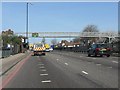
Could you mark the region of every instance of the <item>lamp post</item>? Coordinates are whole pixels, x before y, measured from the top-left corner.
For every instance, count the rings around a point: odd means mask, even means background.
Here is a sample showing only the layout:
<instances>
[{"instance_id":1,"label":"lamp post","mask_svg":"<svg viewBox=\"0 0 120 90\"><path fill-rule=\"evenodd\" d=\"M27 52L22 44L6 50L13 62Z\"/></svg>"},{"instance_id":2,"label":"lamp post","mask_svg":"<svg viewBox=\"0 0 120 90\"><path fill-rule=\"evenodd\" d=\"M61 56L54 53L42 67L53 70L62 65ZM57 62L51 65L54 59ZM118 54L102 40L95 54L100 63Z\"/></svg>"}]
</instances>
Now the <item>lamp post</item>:
<instances>
[{"instance_id":1,"label":"lamp post","mask_svg":"<svg viewBox=\"0 0 120 90\"><path fill-rule=\"evenodd\" d=\"M29 24L28 26L29 18L28 14L29 8L28 4L29 6L29 4L33 5L31 3L27 3L26 6L26 36L27 40L26 41L28 46L29 42L28 34L29 30L28 32L29 28Z\"/></svg>"},{"instance_id":2,"label":"lamp post","mask_svg":"<svg viewBox=\"0 0 120 90\"><path fill-rule=\"evenodd\" d=\"M26 38L27 46L29 42L28 37L28 2L26 5Z\"/></svg>"}]
</instances>

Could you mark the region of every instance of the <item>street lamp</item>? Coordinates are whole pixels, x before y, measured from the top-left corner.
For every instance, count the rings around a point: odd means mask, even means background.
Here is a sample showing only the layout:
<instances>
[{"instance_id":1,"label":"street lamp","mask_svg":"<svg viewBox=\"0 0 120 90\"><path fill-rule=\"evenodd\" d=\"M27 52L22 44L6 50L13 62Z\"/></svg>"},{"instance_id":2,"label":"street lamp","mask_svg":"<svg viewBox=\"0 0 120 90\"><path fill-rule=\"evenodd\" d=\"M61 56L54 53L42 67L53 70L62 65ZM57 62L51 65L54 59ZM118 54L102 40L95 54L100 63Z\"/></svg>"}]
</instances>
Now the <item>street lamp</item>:
<instances>
[{"instance_id":1,"label":"street lamp","mask_svg":"<svg viewBox=\"0 0 120 90\"><path fill-rule=\"evenodd\" d=\"M29 10L28 6L29 4L33 5L31 3L27 3L26 6L26 35L27 41L26 39L27 43L27 46L29 44L28 31L28 24L29 20L28 22L29 18L28 20L29 16L28 18L28 10L29 12L28 8Z\"/></svg>"},{"instance_id":2,"label":"street lamp","mask_svg":"<svg viewBox=\"0 0 120 90\"><path fill-rule=\"evenodd\" d=\"M26 5L26 37L27 45L29 41L28 38L28 2Z\"/></svg>"}]
</instances>

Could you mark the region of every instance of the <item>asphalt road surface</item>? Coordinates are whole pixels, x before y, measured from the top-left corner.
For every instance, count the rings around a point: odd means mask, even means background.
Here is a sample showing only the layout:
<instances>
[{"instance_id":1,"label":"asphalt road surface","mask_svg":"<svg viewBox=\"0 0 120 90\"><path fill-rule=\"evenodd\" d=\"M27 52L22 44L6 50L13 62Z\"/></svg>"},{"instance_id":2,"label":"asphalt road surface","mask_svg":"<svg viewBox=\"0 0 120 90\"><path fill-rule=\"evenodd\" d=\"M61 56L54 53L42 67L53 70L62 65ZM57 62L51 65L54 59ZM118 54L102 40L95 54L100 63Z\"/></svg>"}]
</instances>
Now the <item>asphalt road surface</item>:
<instances>
[{"instance_id":1,"label":"asphalt road surface","mask_svg":"<svg viewBox=\"0 0 120 90\"><path fill-rule=\"evenodd\" d=\"M31 56L27 59L22 61L23 63L20 65L16 66L12 72L12 76L11 74L6 80L7 83L5 84L3 88L118 88L118 58L116 57L87 57L87 55L85 54L76 53L72 52L66 52L54 51L52 52L48 52L46 56ZM19 67L19 70L15 70L18 69Z\"/></svg>"}]
</instances>

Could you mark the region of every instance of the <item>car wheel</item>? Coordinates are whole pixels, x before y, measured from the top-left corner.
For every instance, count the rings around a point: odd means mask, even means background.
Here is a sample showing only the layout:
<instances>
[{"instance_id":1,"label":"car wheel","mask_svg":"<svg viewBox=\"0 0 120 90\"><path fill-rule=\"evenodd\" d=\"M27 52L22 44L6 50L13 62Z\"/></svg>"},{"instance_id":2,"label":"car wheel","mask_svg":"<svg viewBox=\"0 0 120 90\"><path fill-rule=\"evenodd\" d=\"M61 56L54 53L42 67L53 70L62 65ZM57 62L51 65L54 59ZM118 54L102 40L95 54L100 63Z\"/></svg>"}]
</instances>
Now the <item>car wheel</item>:
<instances>
[{"instance_id":1,"label":"car wheel","mask_svg":"<svg viewBox=\"0 0 120 90\"><path fill-rule=\"evenodd\" d=\"M42 53L42 55L45 55L45 53Z\"/></svg>"},{"instance_id":2,"label":"car wheel","mask_svg":"<svg viewBox=\"0 0 120 90\"><path fill-rule=\"evenodd\" d=\"M88 54L88 58L89 57L92 55Z\"/></svg>"},{"instance_id":3,"label":"car wheel","mask_svg":"<svg viewBox=\"0 0 120 90\"><path fill-rule=\"evenodd\" d=\"M97 54L94 52L93 56L94 55L96 58Z\"/></svg>"},{"instance_id":4,"label":"car wheel","mask_svg":"<svg viewBox=\"0 0 120 90\"><path fill-rule=\"evenodd\" d=\"M107 57L110 57L110 55L107 55Z\"/></svg>"}]
</instances>

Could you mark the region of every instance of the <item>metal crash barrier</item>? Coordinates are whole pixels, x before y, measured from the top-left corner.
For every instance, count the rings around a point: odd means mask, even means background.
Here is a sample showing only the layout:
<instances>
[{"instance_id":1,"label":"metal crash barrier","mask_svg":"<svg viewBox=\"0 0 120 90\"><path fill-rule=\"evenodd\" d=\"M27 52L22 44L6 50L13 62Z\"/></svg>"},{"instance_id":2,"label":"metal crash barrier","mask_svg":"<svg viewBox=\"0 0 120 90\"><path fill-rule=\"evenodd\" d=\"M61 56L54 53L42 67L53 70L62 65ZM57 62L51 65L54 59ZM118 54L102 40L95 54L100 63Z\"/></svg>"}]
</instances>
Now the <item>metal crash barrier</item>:
<instances>
[{"instance_id":1,"label":"metal crash barrier","mask_svg":"<svg viewBox=\"0 0 120 90\"><path fill-rule=\"evenodd\" d=\"M54 48L54 50L65 51L74 52L87 53L87 51L89 47L87 46L81 46L77 47L62 47ZM118 54L117 57L119 55L120 56L119 52L120 53L119 47L120 48L118 43L116 44L115 44L109 47L112 49L111 54L111 55Z\"/></svg>"}]
</instances>

